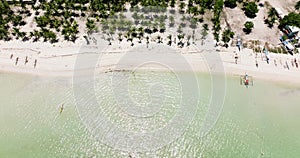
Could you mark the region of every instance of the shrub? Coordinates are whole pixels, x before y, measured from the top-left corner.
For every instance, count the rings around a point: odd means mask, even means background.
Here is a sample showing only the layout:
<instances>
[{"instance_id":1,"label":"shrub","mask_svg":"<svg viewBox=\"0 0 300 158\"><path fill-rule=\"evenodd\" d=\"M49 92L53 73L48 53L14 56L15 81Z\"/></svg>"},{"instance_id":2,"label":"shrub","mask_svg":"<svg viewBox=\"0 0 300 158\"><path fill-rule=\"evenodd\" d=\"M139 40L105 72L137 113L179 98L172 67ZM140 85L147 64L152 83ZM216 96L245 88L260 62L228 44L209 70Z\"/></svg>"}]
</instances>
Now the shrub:
<instances>
[{"instance_id":1,"label":"shrub","mask_svg":"<svg viewBox=\"0 0 300 158\"><path fill-rule=\"evenodd\" d=\"M294 13L289 13L288 15L284 16L284 17L280 22L280 27L283 27L287 25L295 26L300 27L300 14Z\"/></svg>"},{"instance_id":2,"label":"shrub","mask_svg":"<svg viewBox=\"0 0 300 158\"><path fill-rule=\"evenodd\" d=\"M224 6L231 8L235 8L237 6L236 1L237 0L225 0L224 4L226 5Z\"/></svg>"},{"instance_id":3,"label":"shrub","mask_svg":"<svg viewBox=\"0 0 300 158\"><path fill-rule=\"evenodd\" d=\"M249 21L245 22L243 31L248 34L251 32L254 26L253 22Z\"/></svg>"},{"instance_id":4,"label":"shrub","mask_svg":"<svg viewBox=\"0 0 300 158\"><path fill-rule=\"evenodd\" d=\"M244 7L245 15L250 18L255 18L256 16L257 11L258 13L258 7L255 2L248 2L250 3L246 3L246 5Z\"/></svg>"}]
</instances>

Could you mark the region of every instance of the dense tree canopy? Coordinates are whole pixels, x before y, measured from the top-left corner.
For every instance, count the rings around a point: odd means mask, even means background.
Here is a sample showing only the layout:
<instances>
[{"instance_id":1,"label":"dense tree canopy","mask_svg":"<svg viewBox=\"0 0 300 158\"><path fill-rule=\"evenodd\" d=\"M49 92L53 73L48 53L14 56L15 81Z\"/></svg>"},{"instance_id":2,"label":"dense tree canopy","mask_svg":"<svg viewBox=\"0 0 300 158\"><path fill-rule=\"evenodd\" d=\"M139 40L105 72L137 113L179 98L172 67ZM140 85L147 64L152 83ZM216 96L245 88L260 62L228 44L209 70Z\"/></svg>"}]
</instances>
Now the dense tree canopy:
<instances>
[{"instance_id":1,"label":"dense tree canopy","mask_svg":"<svg viewBox=\"0 0 300 158\"><path fill-rule=\"evenodd\" d=\"M284 16L284 17L280 22L280 26L283 27L287 25L295 26L300 27L300 14L294 13L289 13L288 15Z\"/></svg>"},{"instance_id":2,"label":"dense tree canopy","mask_svg":"<svg viewBox=\"0 0 300 158\"><path fill-rule=\"evenodd\" d=\"M265 24L266 22L270 28L273 27L274 24L277 19L277 13L275 8L271 7L268 12L268 18L265 20Z\"/></svg>"},{"instance_id":3,"label":"dense tree canopy","mask_svg":"<svg viewBox=\"0 0 300 158\"><path fill-rule=\"evenodd\" d=\"M220 17L223 7L224 4L223 0L216 0L214 8L214 18L212 19L214 26L213 25L214 34L213 32L216 41L219 41L219 31L221 30Z\"/></svg>"},{"instance_id":4,"label":"dense tree canopy","mask_svg":"<svg viewBox=\"0 0 300 158\"><path fill-rule=\"evenodd\" d=\"M115 32L119 33L122 31L121 37L125 37L126 31L131 30L127 38L142 38L144 32L158 32L162 33L166 31L166 26L175 27L178 19L174 19L175 13L175 8L173 14L170 9L171 16L157 17L152 20L147 19L145 14L152 13L161 13L166 11L168 6L179 8L185 13L190 14L189 20L181 20L178 30L181 31L187 26L195 30L198 23L203 21L204 15L207 11L213 11L212 25L215 38L218 42L221 28L221 16L224 5L233 8L237 6L237 2L241 2L241 0L189 0L185 1L171 0L58 0L42 1L37 5L28 5L24 3L18 4L7 4L6 0L0 0L0 39L4 39L10 37L16 37L21 38L27 35L37 41L41 39L48 41L57 41L57 37L64 37L66 40L75 41L77 37L77 33L81 30L82 26L78 27L82 20L85 25L85 31L89 32L97 31L100 25L103 32L110 34ZM24 33L20 31L22 26L26 24L24 19L32 14L36 14L34 20L38 28L33 31ZM130 9L134 16L134 21L124 20L127 18L118 17L120 11L126 11L126 3L131 4ZM252 15L254 10L254 17L258 10L255 3L249 2L244 7L246 15ZM229 31L225 31L222 40L227 41L231 35ZM21 7L21 11L12 12L9 7ZM138 31L138 28L133 29L133 27L141 27L143 31ZM109 21L110 17L118 20L111 22ZM31 7L35 12L30 12ZM164 22L168 19L168 24ZM18 3L13 1L12 3ZM208 28L204 30L208 31Z\"/></svg>"},{"instance_id":5,"label":"dense tree canopy","mask_svg":"<svg viewBox=\"0 0 300 158\"><path fill-rule=\"evenodd\" d=\"M296 11L297 10L300 10L300 1L298 1L295 6Z\"/></svg>"},{"instance_id":6,"label":"dense tree canopy","mask_svg":"<svg viewBox=\"0 0 300 158\"><path fill-rule=\"evenodd\" d=\"M243 9L244 9L245 15L250 18L255 18L256 16L257 11L258 13L258 7L256 3L254 2L248 2L250 3L246 3Z\"/></svg>"},{"instance_id":7,"label":"dense tree canopy","mask_svg":"<svg viewBox=\"0 0 300 158\"><path fill-rule=\"evenodd\" d=\"M230 31L232 30L227 29L223 32L222 36L222 40L224 43L228 43L229 42L232 37L233 39L234 33L235 32Z\"/></svg>"},{"instance_id":8,"label":"dense tree canopy","mask_svg":"<svg viewBox=\"0 0 300 158\"><path fill-rule=\"evenodd\" d=\"M237 0L225 0L224 4L226 5L224 6L231 8L235 8L237 5Z\"/></svg>"},{"instance_id":9,"label":"dense tree canopy","mask_svg":"<svg viewBox=\"0 0 300 158\"><path fill-rule=\"evenodd\" d=\"M254 26L253 22L249 21L248 21L246 22L245 22L243 31L248 34L251 32L254 27Z\"/></svg>"}]
</instances>

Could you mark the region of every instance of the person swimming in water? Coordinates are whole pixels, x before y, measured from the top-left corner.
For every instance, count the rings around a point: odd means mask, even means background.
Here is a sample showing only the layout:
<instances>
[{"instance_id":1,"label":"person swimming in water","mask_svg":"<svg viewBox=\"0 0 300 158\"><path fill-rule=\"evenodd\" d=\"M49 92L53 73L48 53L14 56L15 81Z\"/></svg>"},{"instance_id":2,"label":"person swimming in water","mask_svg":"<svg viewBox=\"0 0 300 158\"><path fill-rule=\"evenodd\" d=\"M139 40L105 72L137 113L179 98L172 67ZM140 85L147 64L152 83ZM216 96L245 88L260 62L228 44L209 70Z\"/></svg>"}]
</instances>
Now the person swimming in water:
<instances>
[{"instance_id":1,"label":"person swimming in water","mask_svg":"<svg viewBox=\"0 0 300 158\"><path fill-rule=\"evenodd\" d=\"M247 73L246 72L244 77L245 81L245 85L249 85L249 77Z\"/></svg>"},{"instance_id":2,"label":"person swimming in water","mask_svg":"<svg viewBox=\"0 0 300 158\"><path fill-rule=\"evenodd\" d=\"M60 114L63 112L64 108L64 104L62 104L60 108Z\"/></svg>"}]
</instances>

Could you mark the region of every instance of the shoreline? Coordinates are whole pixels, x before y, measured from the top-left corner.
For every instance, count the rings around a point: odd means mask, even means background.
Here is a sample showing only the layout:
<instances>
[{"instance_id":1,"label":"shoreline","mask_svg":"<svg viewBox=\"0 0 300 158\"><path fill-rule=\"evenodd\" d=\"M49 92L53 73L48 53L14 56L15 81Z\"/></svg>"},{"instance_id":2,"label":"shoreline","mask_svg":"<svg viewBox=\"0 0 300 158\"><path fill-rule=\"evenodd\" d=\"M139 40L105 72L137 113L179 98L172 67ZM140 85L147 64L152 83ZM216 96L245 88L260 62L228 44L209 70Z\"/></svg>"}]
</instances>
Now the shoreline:
<instances>
[{"instance_id":1,"label":"shoreline","mask_svg":"<svg viewBox=\"0 0 300 158\"><path fill-rule=\"evenodd\" d=\"M52 47L50 44L36 43L32 46L31 43L24 43L17 45L13 45L18 42L14 41L14 42L2 44L0 46L0 73L13 73L47 77L47 76L58 77L73 77L76 60L79 54L81 45L71 44L65 47L61 46ZM241 75L246 72L255 79L270 81L292 85L300 85L300 66L297 68L290 63L288 63L290 69L285 68L285 62L292 61L295 57L299 64L300 57L299 53L293 56L285 54L278 54L270 53L271 59L268 65L260 53L255 59L255 54L250 49L244 49L240 52L234 47L230 47L226 49L224 48L217 52L221 59L226 76L232 77ZM95 72L100 73L117 70L122 70L122 66L126 69L132 70L135 64L137 64L140 57L145 58L149 57L149 53L139 53L138 57L133 56L134 60L127 61L120 66L119 62L126 53L126 50L136 47L133 47L128 46L127 49L116 51L116 49L109 49L103 56L102 54L101 65L97 63L96 68L92 66L83 67L75 71L83 71L95 69ZM203 52L196 53L190 48L184 48L182 49L173 49L180 53L179 55L185 58L191 67L193 72L197 72L210 73L209 69L207 62L203 56ZM171 64L176 66L175 70L180 71L181 67L180 63L176 60L169 58L168 53L164 53L164 59L167 59L165 65ZM147 69L163 71L163 68L155 65L149 65ZM239 58L237 64L234 63L234 51L238 53ZM156 49L160 49L158 44L157 43L151 46ZM16 57L19 57L18 64L15 66ZM37 59L37 64L35 69L33 61ZM93 57L98 57L98 54L89 54ZM255 60L258 60L258 69L255 64ZM275 66L274 60L277 60L277 66ZM26 56L28 60L27 64L25 64ZM10 59L10 58L12 53L14 58ZM278 61L282 59L282 64ZM143 47L139 47L139 49L144 49ZM158 53L153 53L155 54L163 55ZM151 49L147 50L151 52ZM118 68L115 69L116 65Z\"/></svg>"}]
</instances>

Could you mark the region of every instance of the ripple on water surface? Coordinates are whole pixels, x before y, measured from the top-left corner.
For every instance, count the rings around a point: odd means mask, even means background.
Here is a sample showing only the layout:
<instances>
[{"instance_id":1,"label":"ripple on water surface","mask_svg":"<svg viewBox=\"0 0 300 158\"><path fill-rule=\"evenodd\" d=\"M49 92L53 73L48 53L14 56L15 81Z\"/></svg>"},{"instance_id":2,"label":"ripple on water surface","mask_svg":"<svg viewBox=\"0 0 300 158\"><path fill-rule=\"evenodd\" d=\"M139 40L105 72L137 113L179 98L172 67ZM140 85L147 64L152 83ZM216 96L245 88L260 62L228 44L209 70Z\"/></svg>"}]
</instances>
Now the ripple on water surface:
<instances>
[{"instance_id":1,"label":"ripple on water surface","mask_svg":"<svg viewBox=\"0 0 300 158\"><path fill-rule=\"evenodd\" d=\"M238 79L227 78L227 92L224 107L216 125L205 137L199 137L199 131L208 111L211 97L210 76L203 74L197 75L200 93L196 114L183 135L158 150L146 152L131 153L132 156L141 157L275 157L299 157L298 149L300 145L299 135L300 119L298 114L300 110L298 93L297 89L272 83L256 82L255 86L248 89L240 86ZM114 157L129 157L129 152L117 150L103 143L91 133L82 121L76 109L76 100L70 79L47 79L35 77L24 77L2 74L0 80L2 87L0 97L1 101L0 142L0 157ZM82 100L88 105L91 101L88 91L93 91L97 101L97 107L93 114L102 113L115 125L125 131L136 132L147 132L162 128L170 123L179 110L181 102L189 102L188 98L181 98L182 90L177 77L171 73L153 72L149 73L143 72L112 72L96 76L92 87L86 87L86 83L78 84L81 88ZM133 105L144 115L138 115L126 105ZM59 114L59 107L64 104L64 111ZM127 78L126 82L121 78Z\"/></svg>"}]
</instances>

